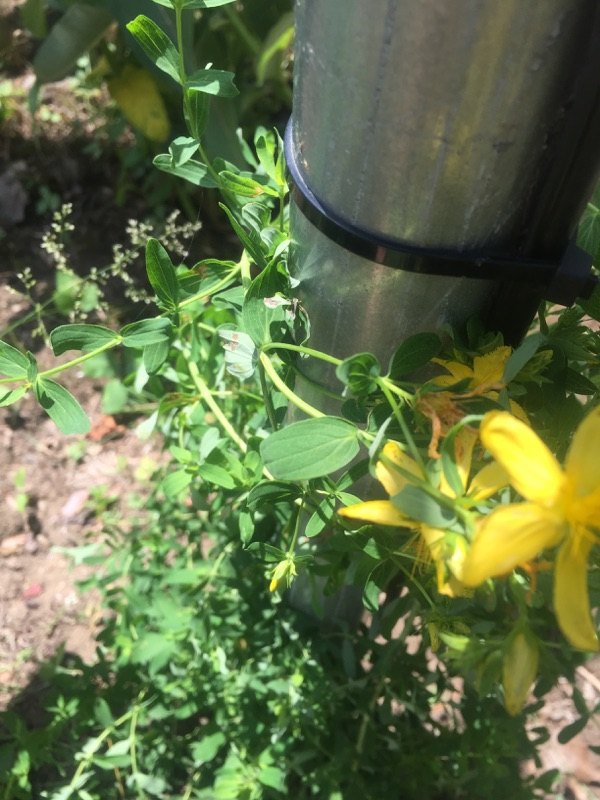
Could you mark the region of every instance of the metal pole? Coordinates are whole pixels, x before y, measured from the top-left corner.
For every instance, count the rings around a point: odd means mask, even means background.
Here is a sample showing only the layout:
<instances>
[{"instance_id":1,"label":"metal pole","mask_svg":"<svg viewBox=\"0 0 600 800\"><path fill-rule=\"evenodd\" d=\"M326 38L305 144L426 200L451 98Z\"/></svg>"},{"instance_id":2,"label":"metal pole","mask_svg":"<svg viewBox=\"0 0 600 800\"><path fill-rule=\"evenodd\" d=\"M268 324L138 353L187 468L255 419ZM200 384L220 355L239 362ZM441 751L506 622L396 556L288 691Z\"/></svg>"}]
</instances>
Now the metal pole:
<instances>
[{"instance_id":1,"label":"metal pole","mask_svg":"<svg viewBox=\"0 0 600 800\"><path fill-rule=\"evenodd\" d=\"M569 303L585 291L590 263L568 245L584 203L596 181L600 159L600 4L593 0L295 0L296 28L294 111L285 142L294 188L291 212L292 249L291 268L311 322L310 345L341 358L363 351L373 352L384 365L403 338L423 330L441 332L477 313L514 343L523 336L542 297ZM339 413L339 404L316 387L334 390L338 385L331 369L309 358L302 366L306 376L296 387L303 396L326 412ZM356 599L351 592L333 598L335 618L357 619ZM310 588L300 580L292 588L292 603L308 607Z\"/></svg>"},{"instance_id":2,"label":"metal pole","mask_svg":"<svg viewBox=\"0 0 600 800\"><path fill-rule=\"evenodd\" d=\"M534 258L558 267L585 200L592 190L599 164L600 5L594 0L357 0L296 0L296 41L293 119L288 134L288 158L296 175L325 215L353 233L408 248L403 269L401 253L394 269L377 263L376 248L366 255L350 250L330 231L299 189L291 211L293 275L299 280L299 295L311 319L311 345L341 357L369 349L384 363L404 337L423 330L441 331L448 324L459 325L476 312L504 330L509 340L518 340L526 329L549 281L548 270L539 279L514 280L520 259ZM477 278L420 273L440 255L466 259ZM516 272L489 271L485 254L512 262ZM307 367L311 380L331 385L331 373L314 362ZM308 385L302 392L319 402Z\"/></svg>"}]
</instances>

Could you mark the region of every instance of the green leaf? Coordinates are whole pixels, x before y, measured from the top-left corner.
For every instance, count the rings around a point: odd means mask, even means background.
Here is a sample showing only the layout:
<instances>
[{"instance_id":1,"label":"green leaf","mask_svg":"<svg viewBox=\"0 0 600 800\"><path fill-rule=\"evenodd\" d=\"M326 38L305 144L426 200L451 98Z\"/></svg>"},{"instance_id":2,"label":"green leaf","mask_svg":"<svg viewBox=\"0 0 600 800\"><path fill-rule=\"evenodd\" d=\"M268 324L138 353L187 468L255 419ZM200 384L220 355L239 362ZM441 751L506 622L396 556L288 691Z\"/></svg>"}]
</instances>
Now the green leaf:
<instances>
[{"instance_id":1,"label":"green leaf","mask_svg":"<svg viewBox=\"0 0 600 800\"><path fill-rule=\"evenodd\" d=\"M172 311L177 308L179 297L179 288L174 266L166 250L156 238L149 238L146 247L146 269L148 277L158 299L165 309Z\"/></svg>"},{"instance_id":2,"label":"green leaf","mask_svg":"<svg viewBox=\"0 0 600 800\"><path fill-rule=\"evenodd\" d=\"M243 545L247 545L252 539L255 527L252 515L242 510L238 514L238 521L240 533L240 539Z\"/></svg>"},{"instance_id":3,"label":"green leaf","mask_svg":"<svg viewBox=\"0 0 600 800\"><path fill-rule=\"evenodd\" d=\"M104 698L97 698L94 704L94 718L105 728L109 728L114 723L114 718L107 702Z\"/></svg>"},{"instance_id":4,"label":"green leaf","mask_svg":"<svg viewBox=\"0 0 600 800\"><path fill-rule=\"evenodd\" d=\"M183 179L197 186L208 188L216 188L218 185L210 175L207 165L194 159L190 159L183 164L175 165L172 154L159 154L153 160L153 165L164 172Z\"/></svg>"},{"instance_id":5,"label":"green leaf","mask_svg":"<svg viewBox=\"0 0 600 800\"><path fill-rule=\"evenodd\" d=\"M189 76L185 84L185 90L200 92L211 95L222 97L233 97L239 94L239 91L233 82L235 77L234 73L229 71L214 69L201 69Z\"/></svg>"},{"instance_id":6,"label":"green leaf","mask_svg":"<svg viewBox=\"0 0 600 800\"><path fill-rule=\"evenodd\" d=\"M410 374L424 366L440 352L441 342L438 336L432 333L425 332L411 336L401 344L392 357L389 368L389 376L394 380L398 380Z\"/></svg>"},{"instance_id":7,"label":"green leaf","mask_svg":"<svg viewBox=\"0 0 600 800\"><path fill-rule=\"evenodd\" d=\"M143 636L134 643L131 655L131 659L132 663L145 663L150 664L153 668L158 669L167 663L178 648L177 642L166 638L163 634L151 632L143 633Z\"/></svg>"},{"instance_id":8,"label":"green leaf","mask_svg":"<svg viewBox=\"0 0 600 800\"><path fill-rule=\"evenodd\" d=\"M26 355L7 343L0 341L0 374L10 378L26 378L29 365L29 361Z\"/></svg>"},{"instance_id":9,"label":"green leaf","mask_svg":"<svg viewBox=\"0 0 600 800\"><path fill-rule=\"evenodd\" d=\"M589 720L589 716L584 716L579 719L561 729L561 730L558 734L557 739L560 744L565 744L581 732L585 727Z\"/></svg>"},{"instance_id":10,"label":"green leaf","mask_svg":"<svg viewBox=\"0 0 600 800\"><path fill-rule=\"evenodd\" d=\"M67 389L51 380L44 378L38 378L32 386L36 397L41 406L55 423L61 432L65 434L78 434L87 433L90 428L89 419L76 399Z\"/></svg>"},{"instance_id":11,"label":"green leaf","mask_svg":"<svg viewBox=\"0 0 600 800\"><path fill-rule=\"evenodd\" d=\"M223 344L225 355L224 359L227 371L240 380L244 380L252 376L255 370L258 357L256 348L253 341L246 333L233 329L221 328L218 332Z\"/></svg>"},{"instance_id":12,"label":"green leaf","mask_svg":"<svg viewBox=\"0 0 600 800\"><path fill-rule=\"evenodd\" d=\"M359 452L358 432L355 426L343 419L335 417L323 417L316 419L309 419L294 423L274 433L260 444L260 451L264 464L277 480L307 480L327 475L347 465Z\"/></svg>"},{"instance_id":13,"label":"green leaf","mask_svg":"<svg viewBox=\"0 0 600 800\"><path fill-rule=\"evenodd\" d=\"M283 142L277 130L267 131L264 127L260 126L255 132L254 143L256 151L260 164L267 174L274 182L279 189L284 189L287 193L287 185L285 177L285 171L284 148Z\"/></svg>"},{"instance_id":14,"label":"green leaf","mask_svg":"<svg viewBox=\"0 0 600 800\"><path fill-rule=\"evenodd\" d=\"M147 346L168 340L171 329L171 324L168 319L161 317L153 317L155 318L144 319L137 322L128 324L121 329L120 334L123 338L123 346L128 347L141 349Z\"/></svg>"},{"instance_id":15,"label":"green leaf","mask_svg":"<svg viewBox=\"0 0 600 800\"><path fill-rule=\"evenodd\" d=\"M247 506L251 509L259 509L266 505L274 505L278 503L286 503L291 504L301 495L301 491L296 484L279 481L264 481L253 487L249 493L247 500Z\"/></svg>"},{"instance_id":16,"label":"green leaf","mask_svg":"<svg viewBox=\"0 0 600 800\"><path fill-rule=\"evenodd\" d=\"M213 484L226 489L232 489L236 487L236 482L230 474L225 468L215 464L205 463L199 467L198 472L201 478Z\"/></svg>"},{"instance_id":17,"label":"green leaf","mask_svg":"<svg viewBox=\"0 0 600 800\"><path fill-rule=\"evenodd\" d=\"M502 379L504 383L508 383L514 379L523 368L534 356L545 340L544 335L538 333L527 337L517 349L516 348L506 362Z\"/></svg>"},{"instance_id":18,"label":"green leaf","mask_svg":"<svg viewBox=\"0 0 600 800\"><path fill-rule=\"evenodd\" d=\"M136 39L152 62L160 69L166 73L180 84L179 65L179 58L177 50L171 40L154 21L144 15L139 15L131 22L126 27Z\"/></svg>"},{"instance_id":19,"label":"green leaf","mask_svg":"<svg viewBox=\"0 0 600 800\"><path fill-rule=\"evenodd\" d=\"M254 232L248 232L242 227L228 207L222 203L218 204L228 217L231 225L251 258L262 271L267 265L267 260L263 251L260 236Z\"/></svg>"},{"instance_id":20,"label":"green leaf","mask_svg":"<svg viewBox=\"0 0 600 800\"><path fill-rule=\"evenodd\" d=\"M580 298L578 299L578 303L585 312L595 320L600 320L600 285L597 285L589 298L584 299Z\"/></svg>"},{"instance_id":21,"label":"green leaf","mask_svg":"<svg viewBox=\"0 0 600 800\"><path fill-rule=\"evenodd\" d=\"M600 266L600 210L592 203L588 203L580 221L577 233L577 243L592 256L595 266Z\"/></svg>"},{"instance_id":22,"label":"green leaf","mask_svg":"<svg viewBox=\"0 0 600 800\"><path fill-rule=\"evenodd\" d=\"M28 389L27 387L24 386L11 390L6 387L0 387L0 407L6 407L16 402L27 393Z\"/></svg>"},{"instance_id":23,"label":"green leaf","mask_svg":"<svg viewBox=\"0 0 600 800\"><path fill-rule=\"evenodd\" d=\"M227 170L219 171L219 176L225 188L230 191L242 197L256 198L264 194L275 197L279 195L278 191L267 184L264 184L250 177Z\"/></svg>"},{"instance_id":24,"label":"green leaf","mask_svg":"<svg viewBox=\"0 0 600 800\"><path fill-rule=\"evenodd\" d=\"M91 324L73 324L59 326L52 331L50 335L51 344L54 354L58 356L70 350L88 352L113 342L119 342L121 337L118 333L103 326Z\"/></svg>"},{"instance_id":25,"label":"green leaf","mask_svg":"<svg viewBox=\"0 0 600 800\"><path fill-rule=\"evenodd\" d=\"M32 385L37 378L39 370L37 362L33 354L29 350L26 354L28 363L27 374L27 379Z\"/></svg>"},{"instance_id":26,"label":"green leaf","mask_svg":"<svg viewBox=\"0 0 600 800\"><path fill-rule=\"evenodd\" d=\"M144 366L149 375L151 375L158 371L168 357L170 349L170 339L165 340L149 345L145 346L143 350L143 360Z\"/></svg>"},{"instance_id":27,"label":"green leaf","mask_svg":"<svg viewBox=\"0 0 600 800\"><path fill-rule=\"evenodd\" d=\"M198 142L203 135L208 121L208 116L210 104L210 98L203 93L197 91L193 91L186 88L184 91L184 115L187 127L189 131Z\"/></svg>"},{"instance_id":28,"label":"green leaf","mask_svg":"<svg viewBox=\"0 0 600 800\"><path fill-rule=\"evenodd\" d=\"M88 51L101 37L112 21L112 15L103 8L93 4L75 3L68 7L66 11L54 26L38 50L33 61L33 67L38 81L43 83L60 80L72 70L78 59Z\"/></svg>"},{"instance_id":29,"label":"green leaf","mask_svg":"<svg viewBox=\"0 0 600 800\"><path fill-rule=\"evenodd\" d=\"M261 768L257 776L260 783L273 789L279 792L285 792L285 773L280 768L272 766L266 766Z\"/></svg>"},{"instance_id":30,"label":"green leaf","mask_svg":"<svg viewBox=\"0 0 600 800\"><path fill-rule=\"evenodd\" d=\"M197 767L205 763L212 761L226 741L225 736L221 731L213 734L205 736L198 742L191 743L191 753L195 763L194 766Z\"/></svg>"},{"instance_id":31,"label":"green leaf","mask_svg":"<svg viewBox=\"0 0 600 800\"><path fill-rule=\"evenodd\" d=\"M258 346L273 340L271 328L274 323L277 327L277 336L281 335L281 328L285 327L286 309L289 303L282 295L287 289L287 279L279 270L275 259L251 282L245 297L242 312L242 325L244 330Z\"/></svg>"},{"instance_id":32,"label":"green leaf","mask_svg":"<svg viewBox=\"0 0 600 800\"><path fill-rule=\"evenodd\" d=\"M304 533L305 537L311 538L319 534L331 520L335 512L336 502L334 497L329 496L322 501L315 512L311 516L308 521L305 528Z\"/></svg>"},{"instance_id":33,"label":"green leaf","mask_svg":"<svg viewBox=\"0 0 600 800\"><path fill-rule=\"evenodd\" d=\"M168 474L161 482L161 487L167 497L173 498L179 495L189 486L192 481L192 475L185 470L178 470Z\"/></svg>"},{"instance_id":34,"label":"green leaf","mask_svg":"<svg viewBox=\"0 0 600 800\"><path fill-rule=\"evenodd\" d=\"M181 166L191 159L198 149L199 143L195 138L180 136L173 140L169 146L169 150L172 157L172 161L175 166Z\"/></svg>"},{"instance_id":35,"label":"green leaf","mask_svg":"<svg viewBox=\"0 0 600 800\"><path fill-rule=\"evenodd\" d=\"M456 517L452 509L442 504L418 486L408 485L400 493L390 498L393 504L409 518L418 521L435 528L445 529L456 521Z\"/></svg>"},{"instance_id":36,"label":"green leaf","mask_svg":"<svg viewBox=\"0 0 600 800\"><path fill-rule=\"evenodd\" d=\"M376 379L380 376L381 372L379 363L376 357L370 353L360 353L344 360L336 369L336 375L340 381L347 385L351 393L357 397L365 397L377 390L378 387Z\"/></svg>"},{"instance_id":37,"label":"green leaf","mask_svg":"<svg viewBox=\"0 0 600 800\"><path fill-rule=\"evenodd\" d=\"M583 395L595 395L598 391L598 387L582 374L576 370L571 368L566 368L556 379L563 378L565 389L576 394Z\"/></svg>"}]
</instances>

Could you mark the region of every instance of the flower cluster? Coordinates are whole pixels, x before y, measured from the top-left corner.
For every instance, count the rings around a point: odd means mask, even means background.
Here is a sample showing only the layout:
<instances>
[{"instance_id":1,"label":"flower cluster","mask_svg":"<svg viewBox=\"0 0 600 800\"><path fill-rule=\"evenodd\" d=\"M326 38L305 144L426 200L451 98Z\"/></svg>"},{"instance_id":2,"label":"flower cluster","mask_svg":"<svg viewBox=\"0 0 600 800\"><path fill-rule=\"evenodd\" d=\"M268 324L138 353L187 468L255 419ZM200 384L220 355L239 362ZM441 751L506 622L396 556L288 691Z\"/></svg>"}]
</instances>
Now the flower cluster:
<instances>
[{"instance_id":1,"label":"flower cluster","mask_svg":"<svg viewBox=\"0 0 600 800\"><path fill-rule=\"evenodd\" d=\"M587 577L590 551L599 542L600 516L600 407L587 415L574 435L563 469L555 457L527 423L507 412L496 411L485 414L480 429L480 440L495 459L469 479L476 434L465 426L455 439L455 460L464 489L463 497L458 497L442 476L440 490L443 495L460 503L463 508L474 508L508 483L525 501L497 505L493 511L477 518L473 534L433 528L404 514L396 498L409 483L423 483L426 475L396 442L387 442L375 467L376 475L391 499L364 502L341 509L339 514L347 519L418 530L436 566L438 592L450 596L457 596L484 583L489 579L509 575L516 568L526 566L543 553L550 551L554 566L554 606L559 627L572 646L582 650L599 650L599 642L590 611Z\"/></svg>"}]
</instances>

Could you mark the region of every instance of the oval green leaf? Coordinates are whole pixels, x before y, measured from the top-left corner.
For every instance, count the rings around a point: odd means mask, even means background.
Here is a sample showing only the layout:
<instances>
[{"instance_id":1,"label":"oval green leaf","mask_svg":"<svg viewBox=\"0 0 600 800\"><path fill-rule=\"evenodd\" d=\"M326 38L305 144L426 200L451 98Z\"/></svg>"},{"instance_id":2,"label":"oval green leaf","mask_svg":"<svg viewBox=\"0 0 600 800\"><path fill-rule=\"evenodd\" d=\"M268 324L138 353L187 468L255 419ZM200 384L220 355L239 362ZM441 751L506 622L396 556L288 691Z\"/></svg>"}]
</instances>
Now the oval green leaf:
<instances>
[{"instance_id":1,"label":"oval green leaf","mask_svg":"<svg viewBox=\"0 0 600 800\"><path fill-rule=\"evenodd\" d=\"M12 346L4 342L0 341L0 374L10 378L26 378L29 367L29 361L26 355Z\"/></svg>"},{"instance_id":2,"label":"oval green leaf","mask_svg":"<svg viewBox=\"0 0 600 800\"><path fill-rule=\"evenodd\" d=\"M149 281L153 288L160 303L168 310L175 310L177 306L179 297L179 288L174 266L166 250L156 238L149 238L146 247L146 270Z\"/></svg>"},{"instance_id":3,"label":"oval green leaf","mask_svg":"<svg viewBox=\"0 0 600 800\"><path fill-rule=\"evenodd\" d=\"M67 434L78 434L87 433L90 428L89 419L77 400L67 389L51 380L42 378L38 378L32 386L37 400L62 433Z\"/></svg>"},{"instance_id":4,"label":"oval green leaf","mask_svg":"<svg viewBox=\"0 0 600 800\"><path fill-rule=\"evenodd\" d=\"M355 426L343 419L335 417L323 417L316 419L309 419L294 423L274 433L260 444L260 452L266 467L277 480L307 480L327 475L347 465L359 453L358 431Z\"/></svg>"},{"instance_id":5,"label":"oval green leaf","mask_svg":"<svg viewBox=\"0 0 600 800\"><path fill-rule=\"evenodd\" d=\"M70 350L89 352L112 342L116 343L120 341L120 335L116 332L100 325L88 324L61 325L51 332L50 339L54 354L58 356Z\"/></svg>"},{"instance_id":6,"label":"oval green leaf","mask_svg":"<svg viewBox=\"0 0 600 800\"><path fill-rule=\"evenodd\" d=\"M156 344L168 339L171 328L171 324L169 320L163 317L157 317L153 318L145 319L126 325L121 329L120 333L123 338L123 344L125 347L138 348L143 348L149 345Z\"/></svg>"},{"instance_id":7,"label":"oval green leaf","mask_svg":"<svg viewBox=\"0 0 600 800\"><path fill-rule=\"evenodd\" d=\"M135 38L151 61L160 69L173 78L176 82L180 83L178 51L171 40L154 21L144 15L138 15L132 22L128 23L126 27Z\"/></svg>"},{"instance_id":8,"label":"oval green leaf","mask_svg":"<svg viewBox=\"0 0 600 800\"><path fill-rule=\"evenodd\" d=\"M425 332L411 336L401 344L392 357L389 369L389 375L394 381L408 375L427 364L431 359L437 355L441 347L441 341L436 334Z\"/></svg>"}]
</instances>

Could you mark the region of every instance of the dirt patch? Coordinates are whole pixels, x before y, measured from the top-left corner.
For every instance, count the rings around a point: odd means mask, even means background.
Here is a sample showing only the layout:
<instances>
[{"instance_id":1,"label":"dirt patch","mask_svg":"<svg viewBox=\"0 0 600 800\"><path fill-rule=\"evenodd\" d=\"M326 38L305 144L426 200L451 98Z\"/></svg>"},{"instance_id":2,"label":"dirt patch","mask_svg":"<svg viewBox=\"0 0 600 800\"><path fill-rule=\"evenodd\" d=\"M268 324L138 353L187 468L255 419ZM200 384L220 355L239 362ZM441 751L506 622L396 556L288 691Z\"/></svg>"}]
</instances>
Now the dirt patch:
<instances>
[{"instance_id":1,"label":"dirt patch","mask_svg":"<svg viewBox=\"0 0 600 800\"><path fill-rule=\"evenodd\" d=\"M80 595L76 588L76 581L84 576L83 567L72 569L70 560L55 549L78 546L97 538L102 526L101 513L106 509L126 520L130 495L147 491L146 479L161 458L159 440L141 442L132 430L118 424L101 411L101 383L87 378L76 369L64 374L64 382L82 403L91 419L93 430L86 436L63 436L30 395L15 408L0 409L0 707L24 686L41 661L51 657L61 645L90 662L95 655L94 637L99 616L93 595ZM22 304L22 298L0 286L0 308L12 319ZM44 368L55 363L54 357L45 349L37 354Z\"/></svg>"}]
</instances>

